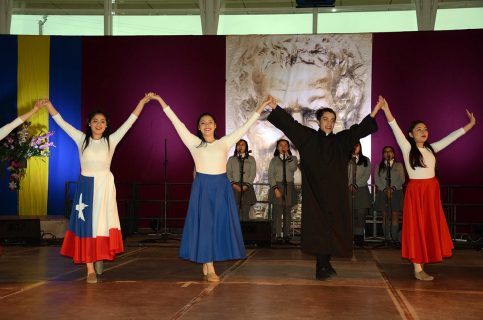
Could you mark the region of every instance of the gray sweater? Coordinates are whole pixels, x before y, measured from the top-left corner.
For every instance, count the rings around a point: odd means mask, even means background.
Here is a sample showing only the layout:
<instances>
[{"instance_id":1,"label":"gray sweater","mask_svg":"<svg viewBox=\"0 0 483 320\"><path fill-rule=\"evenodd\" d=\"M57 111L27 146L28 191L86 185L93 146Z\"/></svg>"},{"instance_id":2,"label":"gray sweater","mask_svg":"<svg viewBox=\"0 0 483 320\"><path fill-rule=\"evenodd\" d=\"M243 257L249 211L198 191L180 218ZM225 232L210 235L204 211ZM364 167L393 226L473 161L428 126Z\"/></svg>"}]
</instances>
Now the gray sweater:
<instances>
[{"instance_id":1,"label":"gray sweater","mask_svg":"<svg viewBox=\"0 0 483 320\"><path fill-rule=\"evenodd\" d=\"M226 171L228 179L233 183L238 183L240 180L240 161L237 156L232 156L228 159ZM244 184L253 184L256 174L256 162L254 157L250 156L244 160L243 170L244 172L243 176L243 180Z\"/></svg>"},{"instance_id":2,"label":"gray sweater","mask_svg":"<svg viewBox=\"0 0 483 320\"><path fill-rule=\"evenodd\" d=\"M277 182L283 182L283 163L282 159L278 156L276 156L270 161L268 175L269 183L271 188L277 186ZM296 156L291 156L286 159L286 178L287 182L294 183L294 174L298 167L298 160Z\"/></svg>"}]
</instances>

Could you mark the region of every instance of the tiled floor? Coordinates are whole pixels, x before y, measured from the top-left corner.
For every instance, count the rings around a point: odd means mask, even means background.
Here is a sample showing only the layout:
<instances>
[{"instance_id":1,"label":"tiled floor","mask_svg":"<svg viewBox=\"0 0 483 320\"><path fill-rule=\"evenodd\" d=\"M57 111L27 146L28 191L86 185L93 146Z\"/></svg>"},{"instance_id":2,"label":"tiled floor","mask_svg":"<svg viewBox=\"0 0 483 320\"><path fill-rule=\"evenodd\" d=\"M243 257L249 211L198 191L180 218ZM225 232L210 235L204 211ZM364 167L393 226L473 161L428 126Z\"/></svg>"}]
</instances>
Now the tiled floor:
<instances>
[{"instance_id":1,"label":"tiled floor","mask_svg":"<svg viewBox=\"0 0 483 320\"><path fill-rule=\"evenodd\" d=\"M413 280L411 266L399 257L400 253L397 249L356 249L353 260L334 259L333 264L338 273L337 277L324 282L314 280L315 266L313 257L303 254L295 247L248 249L249 259L214 264L223 281L216 283L208 283L201 280L201 266L177 259L177 246L154 245L147 247L130 247L113 262L105 262L105 271L97 284L85 284L85 267L72 264L69 259L59 256L59 247L4 247L0 260L0 319L244 319L483 319L483 252L472 250L454 250L454 257L441 264L428 265L426 270L436 278L431 283Z\"/></svg>"}]
</instances>

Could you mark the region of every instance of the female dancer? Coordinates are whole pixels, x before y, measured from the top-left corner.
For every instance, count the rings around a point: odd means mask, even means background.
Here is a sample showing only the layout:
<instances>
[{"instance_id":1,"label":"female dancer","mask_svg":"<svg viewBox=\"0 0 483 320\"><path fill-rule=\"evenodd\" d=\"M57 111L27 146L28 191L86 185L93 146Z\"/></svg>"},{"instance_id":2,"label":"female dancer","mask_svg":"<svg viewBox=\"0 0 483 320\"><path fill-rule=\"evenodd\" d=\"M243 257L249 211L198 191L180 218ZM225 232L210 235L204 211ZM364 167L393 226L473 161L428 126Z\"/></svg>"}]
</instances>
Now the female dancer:
<instances>
[{"instance_id":1,"label":"female dancer","mask_svg":"<svg viewBox=\"0 0 483 320\"><path fill-rule=\"evenodd\" d=\"M414 264L414 277L419 280L430 281L434 278L423 271L423 265L427 263L440 262L443 257L451 257L453 245L441 203L439 184L435 176L435 168L436 162L435 153L439 152L471 129L476 123L474 115L466 110L470 122L436 143L428 144L428 129L424 121L416 120L410 126L408 132L408 138L405 137L392 114L386 101L384 101L382 108L397 140L399 146L402 151L407 172L410 178L406 191L403 210L402 257L409 259Z\"/></svg>"},{"instance_id":2,"label":"female dancer","mask_svg":"<svg viewBox=\"0 0 483 320\"><path fill-rule=\"evenodd\" d=\"M270 187L268 200L272 205L272 216L275 222L275 233L277 242L282 241L282 218L283 220L283 239L286 243L290 243L290 227L292 219L291 215L292 207L297 204L297 196L294 184L294 174L298 167L298 160L296 156L292 156L288 140L284 139L277 140L274 156L270 162L268 172L268 176Z\"/></svg>"},{"instance_id":3,"label":"female dancer","mask_svg":"<svg viewBox=\"0 0 483 320\"><path fill-rule=\"evenodd\" d=\"M227 176L232 185L236 202L238 207L239 217L241 221L248 221L250 209L257 201L253 185L256 175L256 162L253 156L249 155L249 150L247 141L241 138L237 143L233 156L228 159L227 166Z\"/></svg>"},{"instance_id":4,"label":"female dancer","mask_svg":"<svg viewBox=\"0 0 483 320\"><path fill-rule=\"evenodd\" d=\"M219 261L235 259L242 259L246 257L244 245L235 200L230 182L226 175L226 161L229 148L244 135L251 125L258 119L263 108L267 105L268 101L263 102L245 124L230 134L219 139L215 137L216 122L213 116L207 113L201 114L197 122L197 135L193 135L160 96L156 95L152 99L157 100L174 126L181 139L190 152L195 162L196 174L191 191L188 211L185 222L180 247L180 257L198 263L203 263L203 275L206 280L214 282L219 281L214 268L213 261Z\"/></svg>"},{"instance_id":5,"label":"female dancer","mask_svg":"<svg viewBox=\"0 0 483 320\"><path fill-rule=\"evenodd\" d=\"M383 224L382 224L385 240L391 240L395 242L400 242L399 225L399 219L401 215L403 206L403 186L406 178L403 164L399 162L395 159L395 154L393 146L385 146L382 151L382 159L375 171L375 182L377 189L374 206L374 210L381 213L383 218Z\"/></svg>"},{"instance_id":6,"label":"female dancer","mask_svg":"<svg viewBox=\"0 0 483 320\"><path fill-rule=\"evenodd\" d=\"M372 200L368 185L368 181L371 171L370 159L363 155L360 141L358 141L354 146L350 155L350 159L348 167L348 184L350 209L352 213L353 221L353 226L354 244L359 247L363 247L364 243L365 218L369 211L372 205Z\"/></svg>"},{"instance_id":7,"label":"female dancer","mask_svg":"<svg viewBox=\"0 0 483 320\"><path fill-rule=\"evenodd\" d=\"M110 171L110 167L115 148L139 116L144 106L151 98L153 94L149 93L140 100L132 114L120 128L111 134L109 119L105 112L97 111L89 114L85 133L76 129L66 122L57 111L49 100L42 100L42 104L46 106L54 120L75 142L78 148L81 167L81 172L75 193L68 231L66 232L60 254L72 257L75 263L85 263L87 268L87 283L97 283L96 272L102 274L102 260L113 260L116 254L124 251L116 200L116 192L113 175ZM96 270L94 268L94 262L96 262Z\"/></svg>"}]
</instances>

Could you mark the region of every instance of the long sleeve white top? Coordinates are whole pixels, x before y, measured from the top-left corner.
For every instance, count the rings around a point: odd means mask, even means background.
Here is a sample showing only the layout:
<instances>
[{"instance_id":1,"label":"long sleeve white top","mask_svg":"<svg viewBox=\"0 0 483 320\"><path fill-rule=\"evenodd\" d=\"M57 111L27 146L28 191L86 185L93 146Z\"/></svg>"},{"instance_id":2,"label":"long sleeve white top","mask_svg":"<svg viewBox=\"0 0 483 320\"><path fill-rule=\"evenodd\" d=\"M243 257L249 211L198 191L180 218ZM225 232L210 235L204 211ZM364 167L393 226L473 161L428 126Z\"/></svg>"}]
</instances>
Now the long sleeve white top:
<instances>
[{"instance_id":1,"label":"long sleeve white top","mask_svg":"<svg viewBox=\"0 0 483 320\"><path fill-rule=\"evenodd\" d=\"M181 139L190 152L194 160L197 172L207 174L221 174L226 173L226 165L228 156L228 152L231 146L237 142L248 130L253 123L261 116L256 112L250 117L246 123L231 133L211 143L207 143L200 146L201 142L201 139L189 131L176 115L170 107L164 109L164 111L174 126Z\"/></svg>"},{"instance_id":2,"label":"long sleeve white top","mask_svg":"<svg viewBox=\"0 0 483 320\"><path fill-rule=\"evenodd\" d=\"M52 117L56 123L73 139L77 146L79 153L81 168L81 174L85 176L93 176L99 173L109 172L112 159L115 149L117 145L137 119L137 115L131 114L121 127L109 136L109 146L106 139L104 138L98 140L90 138L88 147L83 151L82 148L85 138L85 133L75 128L64 120L59 113Z\"/></svg>"},{"instance_id":3,"label":"long sleeve white top","mask_svg":"<svg viewBox=\"0 0 483 320\"><path fill-rule=\"evenodd\" d=\"M10 132L18 126L23 123L23 122L20 117L19 117L15 119L15 120L8 124L0 128L0 140L1 140L7 136Z\"/></svg>"},{"instance_id":4,"label":"long sleeve white top","mask_svg":"<svg viewBox=\"0 0 483 320\"><path fill-rule=\"evenodd\" d=\"M435 177L435 169L436 159L432 152L425 148L419 148L422 155L424 163L426 167L417 167L412 170L409 160L409 154L411 149L411 145L399 127L395 119L389 123L399 146L402 152L406 168L410 179L427 179ZM460 128L451 133L447 136L439 141L430 144L436 153L442 150L460 137L465 134L465 130Z\"/></svg>"}]
</instances>

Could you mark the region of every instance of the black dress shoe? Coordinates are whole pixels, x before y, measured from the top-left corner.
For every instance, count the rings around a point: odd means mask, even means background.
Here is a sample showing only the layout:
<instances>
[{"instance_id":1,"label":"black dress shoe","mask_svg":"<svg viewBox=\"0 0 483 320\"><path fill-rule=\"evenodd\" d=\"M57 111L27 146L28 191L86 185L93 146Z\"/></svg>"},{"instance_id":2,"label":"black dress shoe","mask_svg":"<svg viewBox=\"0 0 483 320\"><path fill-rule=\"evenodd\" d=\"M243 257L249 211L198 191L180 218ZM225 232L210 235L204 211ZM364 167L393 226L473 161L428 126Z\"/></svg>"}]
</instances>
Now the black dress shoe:
<instances>
[{"instance_id":1,"label":"black dress shoe","mask_svg":"<svg viewBox=\"0 0 483 320\"><path fill-rule=\"evenodd\" d=\"M326 267L326 269L330 276L336 276L337 274L336 270L333 267L330 263L329 261L328 264Z\"/></svg>"},{"instance_id":2,"label":"black dress shoe","mask_svg":"<svg viewBox=\"0 0 483 320\"><path fill-rule=\"evenodd\" d=\"M316 280L325 281L330 279L331 277L331 275L328 270L324 267L317 267L316 270L316 274L315 276Z\"/></svg>"}]
</instances>

